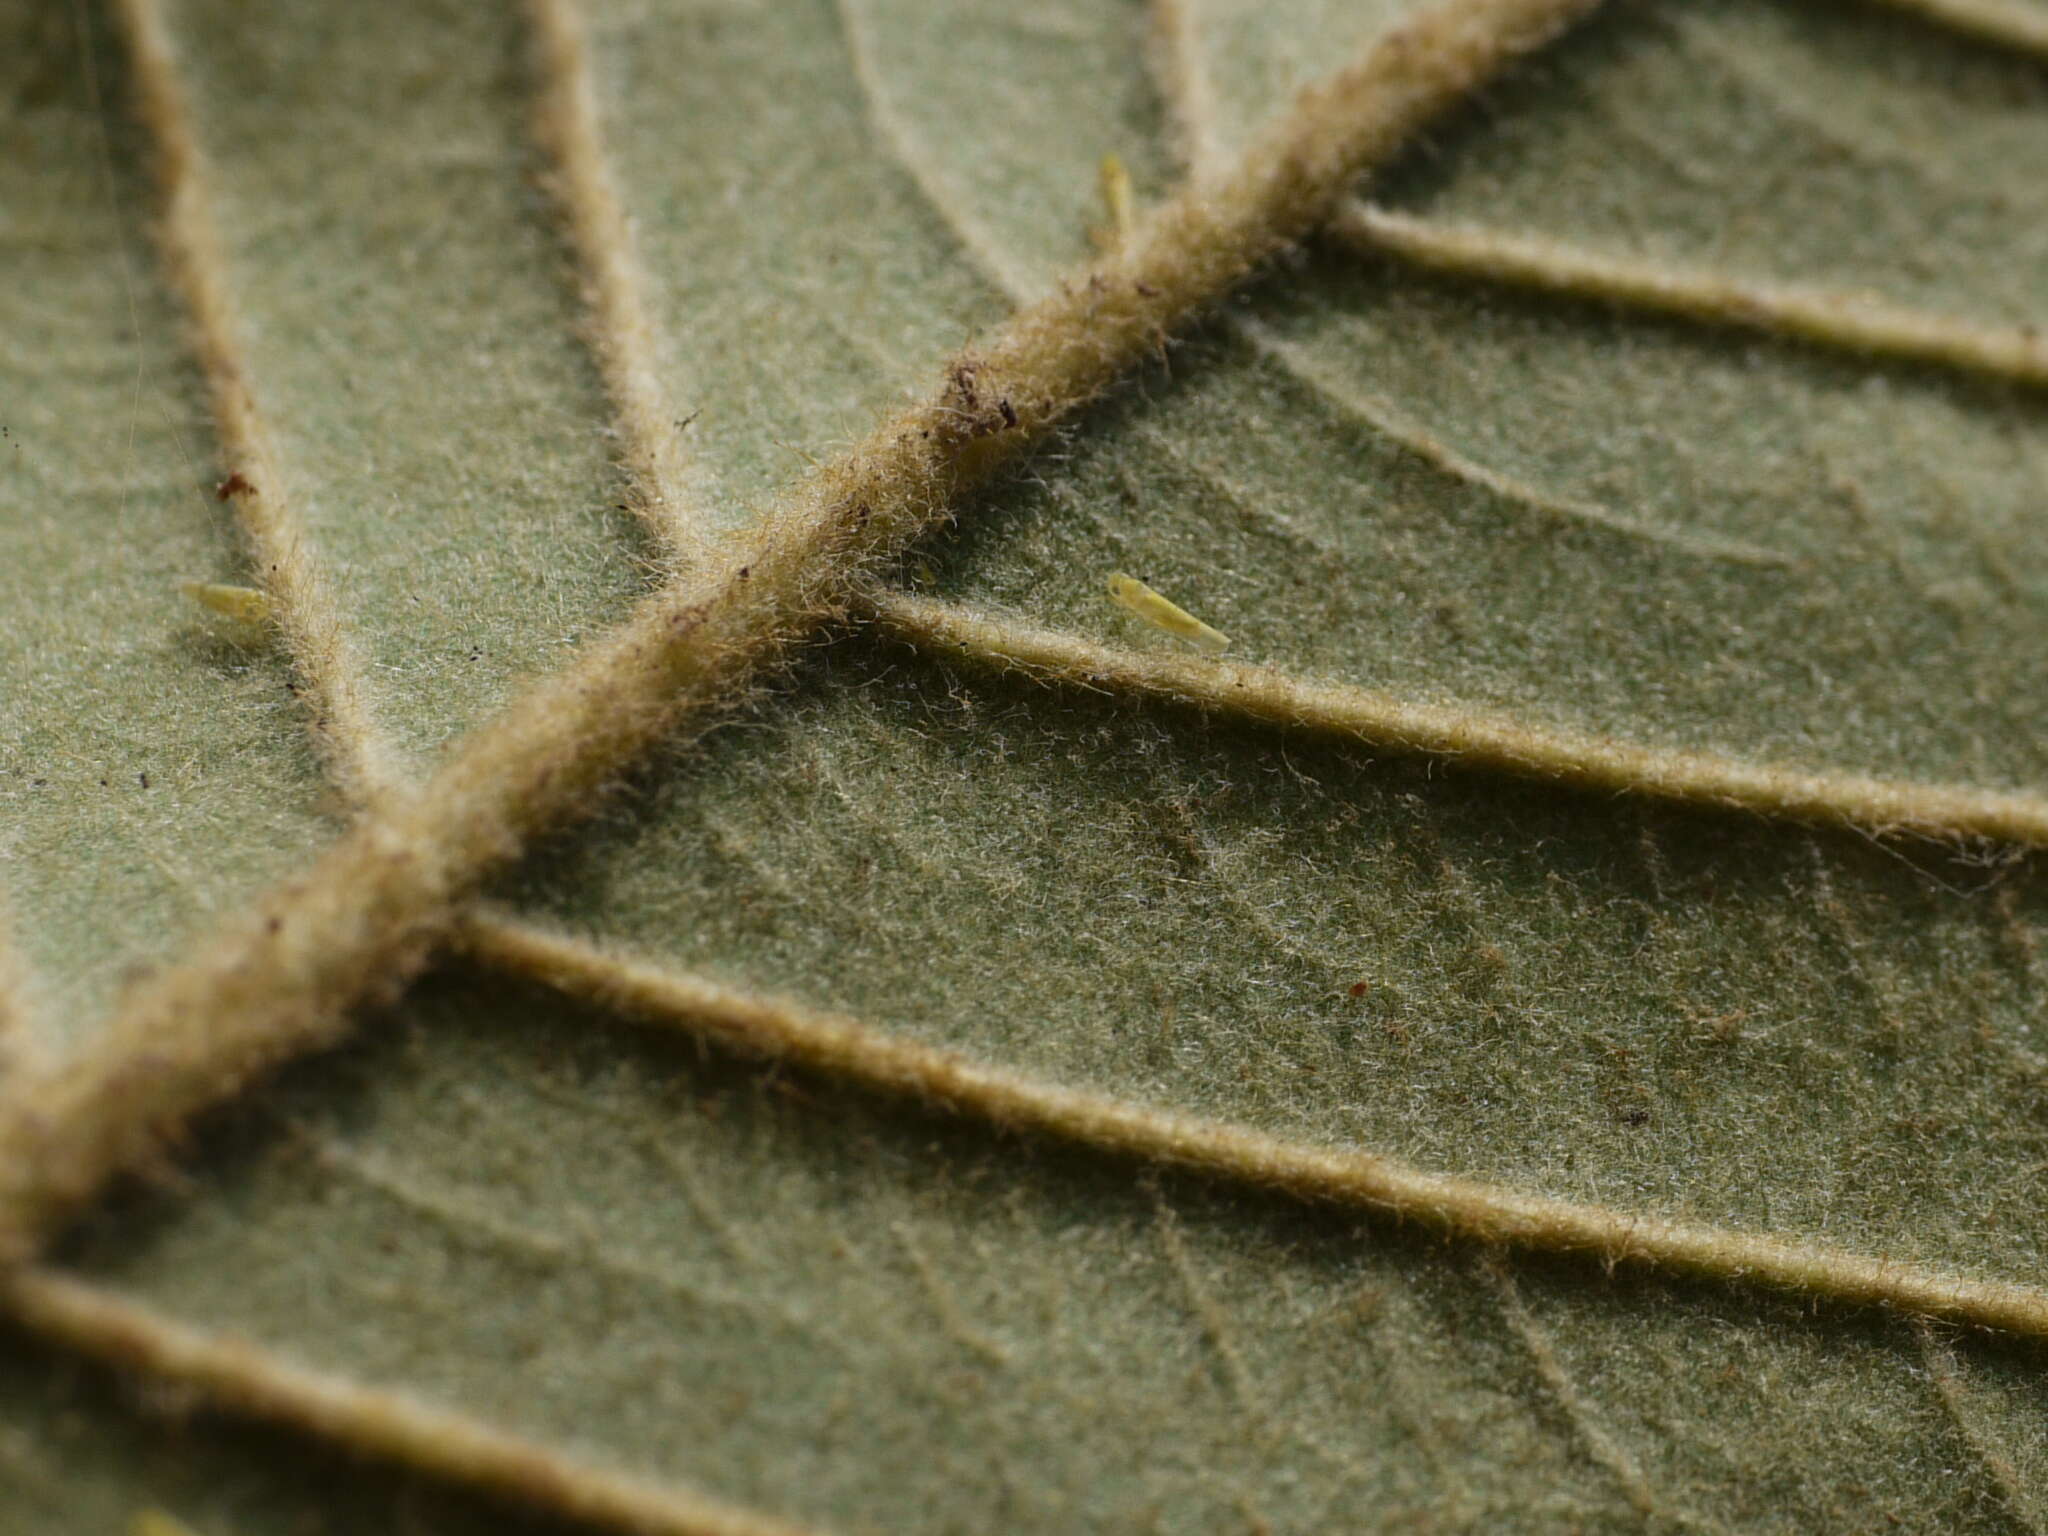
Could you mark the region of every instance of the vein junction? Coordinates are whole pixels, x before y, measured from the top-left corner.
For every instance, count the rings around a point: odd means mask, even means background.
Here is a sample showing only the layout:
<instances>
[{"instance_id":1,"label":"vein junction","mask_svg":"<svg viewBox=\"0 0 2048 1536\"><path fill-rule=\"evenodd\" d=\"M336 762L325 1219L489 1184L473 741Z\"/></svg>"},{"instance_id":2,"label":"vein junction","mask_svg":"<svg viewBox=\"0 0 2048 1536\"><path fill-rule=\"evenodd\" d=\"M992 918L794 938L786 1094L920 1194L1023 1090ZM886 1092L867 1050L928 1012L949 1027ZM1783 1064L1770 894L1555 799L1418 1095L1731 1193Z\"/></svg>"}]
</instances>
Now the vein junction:
<instances>
[{"instance_id":1,"label":"vein junction","mask_svg":"<svg viewBox=\"0 0 2048 1536\"><path fill-rule=\"evenodd\" d=\"M365 808L359 822L304 879L271 896L192 962L132 994L102 1041L74 1061L25 1063L0 1084L0 1252L23 1261L113 1174L144 1159L188 1118L281 1061L338 1036L344 1011L374 987L395 986L443 945L634 1016L693 1029L733 1047L1002 1126L1309 1199L1396 1213L1470 1238L1601 1256L2048 1336L2048 1298L2039 1292L1765 1237L1650 1219L1429 1173L1362 1152L1306 1147L1038 1082L831 1016L622 960L467 905L473 886L657 739L714 712L802 633L863 607L899 639L979 662L1586 784L1869 828L2048 845L2048 808L2035 798L1795 772L1697 755L1659 753L1201 658L1137 655L861 584L862 573L941 518L961 491L1106 388L1165 332L1329 216L1356 170L1382 159L1430 117L1592 7L1588 0L1450 0L1422 14L1302 100L1272 138L1229 166L1207 145L1196 83L1186 84L1199 184L1135 222L1110 254L950 365L938 389L789 492L742 554L691 547L692 469L673 442L626 224L601 155L581 33L566 0L530 0L538 73L537 131L553 162L567 235L591 294L591 330L641 511L679 567L623 626L468 742L425 784L408 783L364 704L361 670L290 501L237 352L237 327L171 42L156 0L121 0L142 118L160 160L166 267L189 308L242 523L295 665L317 692L331 771ZM51 1272L19 1267L6 1282L8 1305L30 1326L124 1365L199 1385L227 1403L521 1499L635 1530L751 1533L787 1527L677 1489L652 1489L402 1398L301 1372L258 1351L198 1334ZM2039 342L1826 295L1760 289L1475 231L1432 227L1363 204L1337 213L1338 234L1426 264L2039 381L2048 377ZM1200 62L1174 41L1168 16L1161 46L1184 77ZM1926 9L1991 10L1967 0L1918 0Z\"/></svg>"}]
</instances>

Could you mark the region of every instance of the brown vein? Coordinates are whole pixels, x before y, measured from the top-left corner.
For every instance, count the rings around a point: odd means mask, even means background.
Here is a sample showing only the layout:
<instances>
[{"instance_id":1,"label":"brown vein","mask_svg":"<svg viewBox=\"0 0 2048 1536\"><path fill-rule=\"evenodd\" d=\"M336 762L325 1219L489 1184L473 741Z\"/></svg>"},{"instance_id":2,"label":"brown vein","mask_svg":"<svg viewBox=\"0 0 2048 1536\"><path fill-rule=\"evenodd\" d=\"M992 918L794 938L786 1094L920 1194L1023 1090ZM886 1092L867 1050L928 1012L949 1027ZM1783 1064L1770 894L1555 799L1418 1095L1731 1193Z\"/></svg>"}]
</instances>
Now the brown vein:
<instances>
[{"instance_id":1,"label":"brown vein","mask_svg":"<svg viewBox=\"0 0 2048 1536\"><path fill-rule=\"evenodd\" d=\"M1386 159L1422 124L1593 7L1597 0L1444 0L1377 39L1358 60L1308 90L1226 178L1158 204L1122 248L1061 285L951 364L940 388L798 483L759 522L749 541L663 583L623 623L458 744L421 790L375 806L311 867L232 920L193 957L135 985L85 1053L49 1069L17 1075L0 1098L0 1257L24 1258L119 1171L158 1155L190 1118L286 1060L341 1038L349 1007L400 988L456 923L458 903L538 834L589 808L597 791L664 736L733 699L801 639L837 616L857 575L947 517L955 495L1102 392L1176 326L1323 219L1360 168ZM142 107L159 140L187 145L172 56L152 0L127 0Z\"/></svg>"},{"instance_id":2,"label":"brown vein","mask_svg":"<svg viewBox=\"0 0 2048 1536\"><path fill-rule=\"evenodd\" d=\"M1506 772L1602 793L1619 792L1874 832L1948 839L1977 837L2048 848L2048 799L2032 795L1804 770L1711 754L1644 747L1600 736L1534 725L1514 716L1422 702L1375 690L1299 680L1273 669L1172 651L1128 650L909 594L886 592L871 597L873 616L885 632L920 649L1063 686L1119 690L1237 718L1449 758L1463 766Z\"/></svg>"},{"instance_id":3,"label":"brown vein","mask_svg":"<svg viewBox=\"0 0 2048 1536\"><path fill-rule=\"evenodd\" d=\"M702 529L689 517L685 492L702 489L681 446L676 417L657 360L656 334L643 300L644 283L625 214L602 146L584 26L576 0L527 0L535 79L534 131L546 163L545 179L560 205L566 237L575 260L588 313L585 330L615 414L632 507L669 552L702 556Z\"/></svg>"},{"instance_id":4,"label":"brown vein","mask_svg":"<svg viewBox=\"0 0 2048 1536\"><path fill-rule=\"evenodd\" d=\"M1593 252L1538 237L1421 219L1351 199L1331 219L1329 231L1363 251L1391 254L1429 269L1772 333L1865 355L1935 364L2036 386L2048 383L2048 344L2037 327L1991 327L1906 308L1872 295L1762 282ZM1389 404L1342 390L1312 367L1307 354L1238 316L1234 319L1253 344L1370 426L1453 477L1540 512L1609 528L1710 557L1764 565L1790 564L1782 554L1738 541L1706 539L1631 519L1602 506L1557 498L1469 458L1398 414ZM1183 160L1196 174L1215 150L1215 102L1188 0L1152 0L1154 76ZM2038 33L2034 46L2048 54L2048 19L2023 16L1995 0L1884 0L1972 30L1962 17L2001 17L2014 46L2030 24ZM1974 28L1994 37L1997 26Z\"/></svg>"},{"instance_id":5,"label":"brown vein","mask_svg":"<svg viewBox=\"0 0 2048 1536\"><path fill-rule=\"evenodd\" d=\"M1591 251L1542 237L1419 218L1361 202L1344 207L1330 223L1331 233L1362 250L1388 253L1431 270L1676 315L1701 322L1747 328L1864 355L1933 364L2039 387L2048 385L2048 341L2037 327L1993 327L1911 309L1871 294L1767 283L1688 267Z\"/></svg>"},{"instance_id":6,"label":"brown vein","mask_svg":"<svg viewBox=\"0 0 2048 1536\"><path fill-rule=\"evenodd\" d=\"M230 295L228 266L210 208L210 171L195 133L160 0L116 0L115 11L130 54L135 110L149 142L161 207L155 230L166 273L190 314L192 345L213 415L227 475L222 493L233 501L253 562L270 594L273 619L306 678L316 743L342 792L360 804L397 775L394 760L372 730L360 680L362 672L331 591L321 576L268 441L241 351L241 327Z\"/></svg>"},{"instance_id":7,"label":"brown vein","mask_svg":"<svg viewBox=\"0 0 2048 1536\"><path fill-rule=\"evenodd\" d=\"M1924 1365L1936 1394L1959 1437L1982 1464L1995 1488L2020 1526L2034 1536L2048 1530L2048 1515L2013 1462L1993 1441L1969 1402L1954 1353L1936 1334L1935 1329L1923 1320L1915 1326Z\"/></svg>"},{"instance_id":8,"label":"brown vein","mask_svg":"<svg viewBox=\"0 0 2048 1536\"><path fill-rule=\"evenodd\" d=\"M1315 1203L1375 1211L1474 1241L1652 1267L1680 1275L1749 1285L2048 1338L2048 1291L1758 1234L1640 1215L1423 1170L1368 1152L1310 1145L1067 1088L894 1036L852 1019L745 992L697 977L607 955L534 929L472 926L461 935L466 949L485 963L518 971L572 997L658 1026L683 1030L742 1054L795 1066L1010 1133L1030 1134L1152 1167L1178 1169Z\"/></svg>"},{"instance_id":9,"label":"brown vein","mask_svg":"<svg viewBox=\"0 0 2048 1536\"><path fill-rule=\"evenodd\" d=\"M104 1289L44 1269L25 1268L0 1281L0 1303L39 1334L124 1370L198 1391L230 1412L306 1431L355 1450L463 1484L521 1507L538 1506L642 1536L799 1536L800 1527L710 1498L691 1489L643 1481L399 1393L378 1390L302 1367L236 1337L205 1333Z\"/></svg>"}]
</instances>

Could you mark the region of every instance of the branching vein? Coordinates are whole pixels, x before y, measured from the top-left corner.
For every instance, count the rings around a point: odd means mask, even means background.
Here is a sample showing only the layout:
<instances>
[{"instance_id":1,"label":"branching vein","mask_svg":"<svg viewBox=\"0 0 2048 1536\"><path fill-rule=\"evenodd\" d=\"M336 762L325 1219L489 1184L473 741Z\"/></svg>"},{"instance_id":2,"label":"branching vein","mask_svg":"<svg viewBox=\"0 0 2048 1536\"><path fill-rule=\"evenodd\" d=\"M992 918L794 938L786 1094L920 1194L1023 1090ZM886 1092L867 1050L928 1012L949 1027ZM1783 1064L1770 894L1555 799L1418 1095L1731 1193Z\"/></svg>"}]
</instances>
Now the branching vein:
<instances>
[{"instance_id":1,"label":"branching vein","mask_svg":"<svg viewBox=\"0 0 2048 1536\"><path fill-rule=\"evenodd\" d=\"M230 301L223 254L209 215L206 169L181 95L160 11L151 0L134 0L122 9L137 67L140 115L157 152L157 175L168 210L158 234L166 269L190 312L197 360L208 390L230 479L225 483L291 660L314 707L309 720L329 770L359 804L403 793L394 753L365 704L359 662L267 443ZM310 1376L248 1345L211 1340L100 1290L33 1270L0 1294L21 1324L135 1370L198 1388L225 1406L279 1420L415 1467L577 1515L647 1532L771 1532L792 1528L685 1493L618 1478L491 1428L340 1379ZM677 493L684 475L670 435L622 217L599 154L578 23L561 0L534 0L531 7L542 90L536 125L545 151L554 162L573 246L586 274L594 347L623 423L638 509L669 552L690 536ZM23 1014L11 947L0 932L0 1059L22 1048ZM480 1229L519 1251L559 1260L569 1247L464 1211L435 1207L445 1219ZM659 1285L677 1285L675 1278L607 1257L601 1262Z\"/></svg>"},{"instance_id":2,"label":"branching vein","mask_svg":"<svg viewBox=\"0 0 2048 1536\"><path fill-rule=\"evenodd\" d=\"M1158 42L1193 181L1115 253L952 363L939 390L790 492L743 551L692 548L683 495L695 472L678 448L625 216L601 154L581 26L567 0L528 0L540 89L535 119L587 291L591 331L641 514L665 543L695 557L612 634L461 747L421 790L407 790L363 699L362 674L269 448L244 366L206 179L158 0L118 0L163 195L166 268L188 307L237 511L335 776L369 811L320 863L231 927L204 955L129 996L103 1041L71 1063L34 1062L0 1089L0 1255L23 1258L110 1176L267 1067L334 1037L347 1006L401 982L451 936L480 960L631 1014L992 1124L1316 1201L1375 1209L1484 1242L1574 1252L2048 1337L2048 1293L1761 1236L1648 1218L1422 1171L1370 1154L1305 1146L1046 1084L830 1016L629 962L497 917L461 911L477 881L578 805L655 738L729 700L797 639L848 608L860 572L945 516L954 494L1100 392L1184 318L1325 217L1355 170L1384 156L1426 118L1593 5L1594 0L1451 0L1380 40L1363 61L1307 94L1275 135L1233 168L1222 159L1184 4L1159 0ZM1064 682L1115 688L1567 782L1884 830L2048 844L2048 803L2026 796L1799 772L1696 754L1663 753L1221 662L1123 652L903 595L873 599L880 623L911 643ZM292 1366L257 1348L175 1324L111 1292L31 1267L0 1280L0 1300L32 1329L113 1363L197 1387L221 1403L518 1500L639 1532L764 1534L793 1528L695 1494L633 1480L443 1410ZM1741 282L1351 206L1336 226L1345 237L1425 265L2037 383L2048 382L2048 350L2037 336L1924 316L1875 299ZM1997 0L1891 0L1891 4L2048 56L2048 22ZM1570 1385L1504 1276L1510 1318L1576 1421ZM1586 1438L1641 1509L1655 1506L1634 1462L1591 1427ZM848 11L855 63L883 132L904 146ZM0 1049L22 989L0 945ZM1968 1435L1945 1356L1922 1334L1938 1388ZM954 219L971 249L1012 293L1023 278ZM1223 1323L1202 1312L1241 1392L1243 1371ZM2003 1488L2011 1465L1978 1445Z\"/></svg>"},{"instance_id":3,"label":"branching vein","mask_svg":"<svg viewBox=\"0 0 2048 1536\"><path fill-rule=\"evenodd\" d=\"M25 1258L114 1175L159 1150L193 1116L286 1060L340 1038L352 1005L397 991L424 963L482 877L515 858L534 836L589 808L597 792L652 745L757 684L765 669L839 613L858 574L947 517L956 495L1107 388L1174 328L1326 217L1358 171L1389 156L1419 126L1592 7L1592 0L1446 0L1377 38L1360 59L1307 91L1227 177L1154 208L1121 249L1061 285L948 367L942 386L793 487L743 544L662 584L621 625L459 744L421 790L378 804L309 869L233 920L194 957L134 986L92 1045L70 1061L16 1078L0 1101L0 1256ZM162 115L178 106L174 59L150 0L128 0L145 109Z\"/></svg>"},{"instance_id":4,"label":"branching vein","mask_svg":"<svg viewBox=\"0 0 2048 1536\"><path fill-rule=\"evenodd\" d=\"M1172 123L1171 148L1178 155L1184 172L1197 181L1207 178L1226 159L1220 140L1213 82L1208 71L1191 0L1151 0L1152 70Z\"/></svg>"}]
</instances>

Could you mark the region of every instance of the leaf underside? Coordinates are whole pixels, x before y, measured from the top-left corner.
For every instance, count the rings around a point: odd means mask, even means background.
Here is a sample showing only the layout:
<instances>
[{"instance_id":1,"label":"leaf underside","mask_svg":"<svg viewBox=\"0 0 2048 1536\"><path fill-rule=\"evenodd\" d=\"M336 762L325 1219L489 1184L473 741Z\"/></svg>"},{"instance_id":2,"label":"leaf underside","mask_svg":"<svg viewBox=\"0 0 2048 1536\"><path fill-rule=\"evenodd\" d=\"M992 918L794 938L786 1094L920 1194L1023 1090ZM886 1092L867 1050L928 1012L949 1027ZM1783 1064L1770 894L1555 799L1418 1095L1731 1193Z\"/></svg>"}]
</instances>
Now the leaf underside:
<instances>
[{"instance_id":1,"label":"leaf underside","mask_svg":"<svg viewBox=\"0 0 2048 1536\"><path fill-rule=\"evenodd\" d=\"M2039 1529L2048 1440L2038 1347L1559 1261L1489 1258L1410 1230L1039 1146L634 1032L519 984L450 964L369 1025L360 1044L289 1073L209 1129L175 1193L131 1194L97 1214L63 1257L169 1312L640 1472L836 1530L1361 1528ZM2043 1273L2045 892L2030 862L1594 796L973 671L857 630L835 636L723 732L653 764L495 893L561 928L1078 1087L1544 1192L2020 1280ZM900 573L914 587L1116 643L1163 646L1101 597L1110 570L1141 574L1265 664L1643 742L1910 779L2020 789L2042 778L2048 731L2048 543L2038 536L2048 423L2038 392L1443 278L1315 244L1282 264L990 492ZM283 466L370 664L372 704L418 767L622 610L646 565L551 206L534 179L517 18L475 5L176 5L253 376ZM179 580L245 580L181 323L157 268L118 58L98 13L17 7L0 18L0 499L0 853L42 1047L75 1047L121 984L308 859L336 825L283 660L191 607ZM667 378L718 531L933 373L940 359L1089 249L1097 161L1113 150L1156 195L1175 165L1139 5L600 0L589 7L606 146L634 223ZM2048 306L2048 69L1864 5L1707 0L1616 8L1471 105L1373 189L1388 205L1736 273L1871 291L1960 318L2019 325ZM0 1529L104 1531L157 1504L206 1533L503 1529L462 1497L116 1390L39 1344L10 1337L0 1367ZM1226 148L1400 6L1190 5Z\"/></svg>"}]
</instances>

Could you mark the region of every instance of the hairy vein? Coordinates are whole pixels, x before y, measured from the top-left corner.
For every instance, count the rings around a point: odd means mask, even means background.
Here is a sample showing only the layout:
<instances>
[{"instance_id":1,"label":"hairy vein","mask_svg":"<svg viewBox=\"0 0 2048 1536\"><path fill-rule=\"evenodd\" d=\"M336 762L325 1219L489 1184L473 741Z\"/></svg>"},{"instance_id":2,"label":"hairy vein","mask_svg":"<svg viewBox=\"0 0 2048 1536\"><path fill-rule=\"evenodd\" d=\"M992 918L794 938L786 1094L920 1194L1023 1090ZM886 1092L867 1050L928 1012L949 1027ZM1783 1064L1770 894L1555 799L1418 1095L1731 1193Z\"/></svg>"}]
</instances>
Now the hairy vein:
<instances>
[{"instance_id":1,"label":"hairy vein","mask_svg":"<svg viewBox=\"0 0 2048 1536\"><path fill-rule=\"evenodd\" d=\"M1359 169L1385 159L1419 127L1594 6L1595 0L1444 0L1376 39L1358 60L1309 89L1227 176L1159 204L1121 247L1026 309L947 368L941 387L796 484L734 548L664 582L621 624L459 743L420 789L376 805L307 870L229 921L195 956L133 986L104 1030L75 1058L15 1078L0 1097L0 1258L26 1258L115 1174L159 1154L190 1118L286 1060L341 1038L351 1006L396 992L424 963L480 880L516 857L534 836L588 810L603 788L658 740L722 707L841 611L859 575L947 517L956 495L1097 396L1180 324L1325 218ZM145 102L175 101L175 62L150 0L127 0Z\"/></svg>"},{"instance_id":2,"label":"hairy vein","mask_svg":"<svg viewBox=\"0 0 2048 1536\"><path fill-rule=\"evenodd\" d=\"M908 1221L898 1221L891 1224L891 1230L909 1262L945 1336L955 1344L991 1365L1002 1367L1011 1364L1009 1352L997 1341L977 1327L969 1320L953 1290Z\"/></svg>"},{"instance_id":3,"label":"hairy vein","mask_svg":"<svg viewBox=\"0 0 2048 1536\"><path fill-rule=\"evenodd\" d=\"M1663 1219L1424 1170L1368 1152L1310 1145L1064 1087L890 1034L860 1021L745 992L700 977L608 955L533 928L469 928L464 946L483 962L519 971L577 999L660 1026L682 1029L742 1054L777 1061L1009 1132L1031 1134L1153 1167L1174 1168L1315 1203L1380 1212L1459 1237L1508 1247L1592 1257L1609 1266L1627 1264L2048 1338L2048 1290L1851 1253L1781 1237Z\"/></svg>"},{"instance_id":4,"label":"hairy vein","mask_svg":"<svg viewBox=\"0 0 2048 1536\"><path fill-rule=\"evenodd\" d=\"M2037 327L1993 327L1911 309L1869 294L1769 283L1675 265L1596 252L1545 238L1415 217L1356 201L1341 209L1328 226L1334 235L1367 252L1384 252L1429 269L1767 332L1867 355L1934 364L2035 386L2048 386L2048 341Z\"/></svg>"},{"instance_id":5,"label":"hairy vein","mask_svg":"<svg viewBox=\"0 0 2048 1536\"><path fill-rule=\"evenodd\" d=\"M346 794L361 803L397 774L394 755L373 733L361 680L363 673L331 590L320 573L302 524L290 505L243 359L226 258L211 211L210 169L199 145L160 0L117 0L116 12L130 55L135 109L149 143L162 207L155 228L165 268L190 317L193 348L216 426L225 470L222 495L233 502L252 559L270 595L272 619L309 682L306 702L326 766Z\"/></svg>"},{"instance_id":6,"label":"hairy vein","mask_svg":"<svg viewBox=\"0 0 2048 1536\"><path fill-rule=\"evenodd\" d=\"M1557 496L1472 458L1411 419L1390 402L1366 394L1339 381L1306 350L1243 315L1231 315L1227 321L1257 353L1277 365L1340 412L1411 453L1461 485L1478 488L1505 503L1549 518L1591 525L1703 558L1749 565L1778 566L1790 563L1783 554L1741 541L1698 536L1637 519L1598 504ZM1152 0L1151 13L1156 44L1152 56L1155 83L1175 130L1176 150L1191 176L1201 178L1219 154L1212 83L1189 0ZM1333 218L1345 219L1363 205L1349 199Z\"/></svg>"},{"instance_id":7,"label":"hairy vein","mask_svg":"<svg viewBox=\"0 0 2048 1536\"><path fill-rule=\"evenodd\" d=\"M584 26L575 0L526 0L535 80L534 129L545 162L544 179L561 207L565 235L580 275L587 315L585 329L615 416L631 505L665 550L679 557L704 558L703 529L691 516L692 491L702 493L698 468L682 450L676 413L657 361L656 333L643 300L644 280L613 175L603 151Z\"/></svg>"},{"instance_id":8,"label":"hairy vein","mask_svg":"<svg viewBox=\"0 0 2048 1536\"><path fill-rule=\"evenodd\" d=\"M246 1341L194 1329L109 1290L44 1269L28 1266L0 1280L0 1304L38 1333L120 1369L196 1390L233 1413L300 1429L356 1451L470 1486L521 1508L540 1507L642 1536L800 1536L801 1528L682 1487L643 1481L403 1394L375 1389L299 1366Z\"/></svg>"},{"instance_id":9,"label":"hairy vein","mask_svg":"<svg viewBox=\"0 0 2048 1536\"><path fill-rule=\"evenodd\" d=\"M309 720L331 775L360 804L401 792L396 755L364 702L361 668L296 507L285 495L241 345L221 249L208 209L207 173L176 76L161 14L151 0L130 0L122 14L138 64L139 116L156 152L156 173L166 209L158 237L167 272L190 314L195 353L212 405L235 512L279 624L281 640L313 706ZM343 1382L309 1377L246 1346L209 1345L219 1369L192 1371L192 1339L125 1302L45 1274L0 1293L0 1307L15 1301L18 1322L65 1342L203 1390L227 1407L251 1410L431 1472L490 1487L571 1515L594 1516L633 1530L706 1532L784 1530L777 1522L618 1479L492 1429ZM578 21L562 0L532 0L530 8L541 90L535 125L585 281L594 349L621 420L637 509L668 552L680 549L689 535L678 492L685 479L658 378L624 222L600 155ZM432 1213L536 1257L555 1261L583 1250L424 1198ZM24 980L0 931L0 1066L22 1050ZM680 1280L604 1255L601 1264L657 1285L680 1286ZM336 1147L322 1146L324 1164L358 1171ZM398 1195L421 1200L409 1184Z\"/></svg>"},{"instance_id":10,"label":"hairy vein","mask_svg":"<svg viewBox=\"0 0 2048 1536\"><path fill-rule=\"evenodd\" d=\"M1273 669L1170 651L1129 650L911 594L878 591L869 602L881 629L918 649L1065 686L1118 690L1248 720L1442 756L1460 763L1604 793L1620 792L1881 833L1945 839L1984 838L2033 847L2048 847L2048 797L1804 770L1712 754L1652 748L1530 723L1516 716L1457 708L1351 686L1300 680Z\"/></svg>"}]
</instances>

